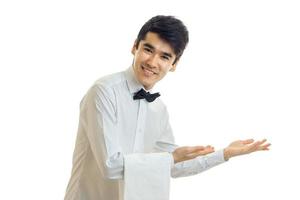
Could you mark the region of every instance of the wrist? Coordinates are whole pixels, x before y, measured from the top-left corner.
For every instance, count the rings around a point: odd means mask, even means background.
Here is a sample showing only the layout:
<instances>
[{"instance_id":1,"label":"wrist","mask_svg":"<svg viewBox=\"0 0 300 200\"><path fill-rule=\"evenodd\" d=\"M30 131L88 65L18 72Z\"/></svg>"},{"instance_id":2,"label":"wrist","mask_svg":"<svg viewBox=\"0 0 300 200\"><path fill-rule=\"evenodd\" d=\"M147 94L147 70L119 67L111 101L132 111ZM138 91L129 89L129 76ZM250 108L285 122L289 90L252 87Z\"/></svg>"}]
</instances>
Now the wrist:
<instances>
[{"instance_id":1,"label":"wrist","mask_svg":"<svg viewBox=\"0 0 300 200\"><path fill-rule=\"evenodd\" d=\"M226 148L223 150L224 160L227 161L232 157L228 148Z\"/></svg>"}]
</instances>

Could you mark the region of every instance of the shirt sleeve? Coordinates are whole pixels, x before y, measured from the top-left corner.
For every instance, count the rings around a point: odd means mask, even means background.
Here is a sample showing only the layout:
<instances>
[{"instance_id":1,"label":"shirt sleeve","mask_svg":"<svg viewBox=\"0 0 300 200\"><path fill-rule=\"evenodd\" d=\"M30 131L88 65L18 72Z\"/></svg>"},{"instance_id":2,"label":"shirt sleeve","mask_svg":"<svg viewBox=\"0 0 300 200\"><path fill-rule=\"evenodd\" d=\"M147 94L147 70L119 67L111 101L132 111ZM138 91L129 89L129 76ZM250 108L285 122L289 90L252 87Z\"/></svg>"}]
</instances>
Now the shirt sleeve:
<instances>
[{"instance_id":1,"label":"shirt sleeve","mask_svg":"<svg viewBox=\"0 0 300 200\"><path fill-rule=\"evenodd\" d=\"M199 156L193 159L181 162L174 164L174 160L171 170L171 177L175 178L188 176L195 175L213 167L225 162L224 157L223 149L214 152L206 155L204 156ZM166 151L167 152L172 153L179 146L175 144L175 138L174 140L173 132L171 126L169 122L169 116L167 110L166 108L164 112L165 114L162 120L162 125L161 123L162 128L161 135L158 141L156 141L155 147L155 151L160 152Z\"/></svg>"},{"instance_id":2,"label":"shirt sleeve","mask_svg":"<svg viewBox=\"0 0 300 200\"><path fill-rule=\"evenodd\" d=\"M82 122L85 129L90 146L98 167L104 177L108 179L122 179L124 174L123 169L123 155L118 142L118 137L117 122L116 111L113 99L114 97L113 92L99 85L94 85L88 92L83 101L81 107Z\"/></svg>"}]
</instances>

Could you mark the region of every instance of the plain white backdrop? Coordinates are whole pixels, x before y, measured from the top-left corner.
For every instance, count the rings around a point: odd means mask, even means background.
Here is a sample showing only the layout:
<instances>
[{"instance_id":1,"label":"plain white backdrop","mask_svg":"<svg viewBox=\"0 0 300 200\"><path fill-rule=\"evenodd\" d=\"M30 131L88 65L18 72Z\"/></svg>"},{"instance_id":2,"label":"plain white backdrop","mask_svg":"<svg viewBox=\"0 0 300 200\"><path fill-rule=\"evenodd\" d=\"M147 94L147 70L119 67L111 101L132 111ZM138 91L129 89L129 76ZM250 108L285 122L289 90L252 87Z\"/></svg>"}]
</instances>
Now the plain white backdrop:
<instances>
[{"instance_id":1,"label":"plain white backdrop","mask_svg":"<svg viewBox=\"0 0 300 200\"><path fill-rule=\"evenodd\" d=\"M246 1L231 0L227 1L158 1L80 1L54 0L50 1L32 0L25 1L3 0L0 4L0 95L0 199L62 200L71 172L71 163L78 123L80 100L95 80L104 75L125 69L131 64L132 58L130 51L138 31L145 21L156 14L174 15L186 24L190 33L190 42L175 72L169 75L156 86L168 107L176 140L179 145L202 145L211 144L217 149L225 147L234 140L251 138L258 139L266 138L272 143L271 150L231 159L229 162L192 177L172 179L171 188L171 200L193 199L299 199L300 160L299 152L300 116L300 22L299 3L295 1L260 0Z\"/></svg>"}]
</instances>

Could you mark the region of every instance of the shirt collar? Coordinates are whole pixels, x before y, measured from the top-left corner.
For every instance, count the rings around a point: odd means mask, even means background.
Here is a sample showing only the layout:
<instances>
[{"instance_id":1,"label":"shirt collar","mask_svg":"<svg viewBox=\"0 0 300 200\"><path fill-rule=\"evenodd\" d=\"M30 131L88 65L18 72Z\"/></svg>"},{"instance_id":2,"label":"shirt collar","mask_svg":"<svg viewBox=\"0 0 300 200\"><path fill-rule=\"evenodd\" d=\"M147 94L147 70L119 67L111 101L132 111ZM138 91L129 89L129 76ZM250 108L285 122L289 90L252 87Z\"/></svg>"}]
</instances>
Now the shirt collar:
<instances>
[{"instance_id":1,"label":"shirt collar","mask_svg":"<svg viewBox=\"0 0 300 200\"><path fill-rule=\"evenodd\" d=\"M153 90L153 88L149 90L146 90L142 84L138 81L135 75L133 68L133 66L130 66L125 72L125 76L127 81L127 85L130 92L131 93L135 93L141 89L142 88L146 91L152 92Z\"/></svg>"}]
</instances>

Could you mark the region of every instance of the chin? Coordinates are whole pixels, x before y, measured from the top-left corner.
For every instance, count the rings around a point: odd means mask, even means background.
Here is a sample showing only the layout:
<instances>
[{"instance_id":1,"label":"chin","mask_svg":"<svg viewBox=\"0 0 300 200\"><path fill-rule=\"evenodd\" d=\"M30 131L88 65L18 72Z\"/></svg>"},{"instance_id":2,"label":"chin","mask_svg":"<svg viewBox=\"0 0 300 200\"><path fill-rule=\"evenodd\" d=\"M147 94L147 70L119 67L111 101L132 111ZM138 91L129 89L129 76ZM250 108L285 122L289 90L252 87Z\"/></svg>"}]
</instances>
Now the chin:
<instances>
[{"instance_id":1,"label":"chin","mask_svg":"<svg viewBox=\"0 0 300 200\"><path fill-rule=\"evenodd\" d=\"M146 88L147 90L152 88L154 84L155 83L148 83L150 82L143 79L143 80L139 82L144 86L145 90Z\"/></svg>"}]
</instances>

